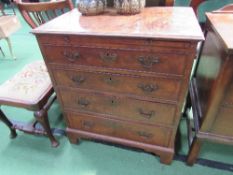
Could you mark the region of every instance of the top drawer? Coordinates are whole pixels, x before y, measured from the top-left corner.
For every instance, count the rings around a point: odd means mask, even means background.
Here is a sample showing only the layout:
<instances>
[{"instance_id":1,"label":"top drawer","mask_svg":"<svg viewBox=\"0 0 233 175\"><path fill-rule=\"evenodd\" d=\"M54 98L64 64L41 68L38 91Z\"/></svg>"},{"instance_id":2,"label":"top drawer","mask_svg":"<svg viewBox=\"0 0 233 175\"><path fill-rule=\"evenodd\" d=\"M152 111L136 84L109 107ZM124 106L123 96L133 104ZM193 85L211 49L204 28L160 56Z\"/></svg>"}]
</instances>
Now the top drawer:
<instances>
[{"instance_id":1,"label":"top drawer","mask_svg":"<svg viewBox=\"0 0 233 175\"><path fill-rule=\"evenodd\" d=\"M161 53L157 52L149 52L133 50L119 49L104 49L98 48L76 47L52 46L43 47L43 53L48 63L65 64L75 65L82 66L87 66L111 69L122 69L134 71L140 71L147 72L164 74L183 75L185 70L186 55L182 54Z\"/></svg>"},{"instance_id":2,"label":"top drawer","mask_svg":"<svg viewBox=\"0 0 233 175\"><path fill-rule=\"evenodd\" d=\"M173 48L177 48L184 49L185 52L187 47L188 48L192 47L190 42L180 41L165 41L148 38L135 38L115 37L111 37L91 36L87 36L67 35L50 34L48 35L37 35L37 37L39 41L42 45L72 46L83 46L107 48L111 47L112 48L128 48L130 45L132 48L143 49L148 49L148 47Z\"/></svg>"}]
</instances>

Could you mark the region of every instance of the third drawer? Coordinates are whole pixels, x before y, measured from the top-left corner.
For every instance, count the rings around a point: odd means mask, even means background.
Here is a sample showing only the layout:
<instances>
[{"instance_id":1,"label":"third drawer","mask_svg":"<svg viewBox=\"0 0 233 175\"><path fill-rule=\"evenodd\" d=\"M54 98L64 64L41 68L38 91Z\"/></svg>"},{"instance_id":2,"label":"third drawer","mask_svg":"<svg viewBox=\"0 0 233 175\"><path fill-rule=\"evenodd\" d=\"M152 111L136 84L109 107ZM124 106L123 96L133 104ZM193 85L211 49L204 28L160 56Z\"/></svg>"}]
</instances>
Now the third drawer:
<instances>
[{"instance_id":1,"label":"third drawer","mask_svg":"<svg viewBox=\"0 0 233 175\"><path fill-rule=\"evenodd\" d=\"M168 125L172 126L174 122L175 118L176 109L176 105L171 104L167 104L156 102L145 101L132 98L126 96L112 95L94 92L82 90L64 88L60 89L59 87L59 92L63 104L65 109L69 109L80 112L85 113L89 113L93 115L98 114L96 115L101 115L124 120L131 120L149 124L154 125Z\"/></svg>"}]
</instances>

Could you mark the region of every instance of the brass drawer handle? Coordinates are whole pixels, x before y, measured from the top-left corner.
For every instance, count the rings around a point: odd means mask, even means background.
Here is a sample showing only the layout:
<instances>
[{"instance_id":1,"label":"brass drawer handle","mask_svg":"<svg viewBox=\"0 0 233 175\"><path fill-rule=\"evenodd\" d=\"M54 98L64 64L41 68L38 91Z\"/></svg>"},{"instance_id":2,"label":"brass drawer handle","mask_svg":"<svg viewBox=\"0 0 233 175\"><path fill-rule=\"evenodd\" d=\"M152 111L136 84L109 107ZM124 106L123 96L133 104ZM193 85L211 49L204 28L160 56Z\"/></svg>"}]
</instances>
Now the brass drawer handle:
<instances>
[{"instance_id":1,"label":"brass drawer handle","mask_svg":"<svg viewBox=\"0 0 233 175\"><path fill-rule=\"evenodd\" d=\"M72 81L79 85L85 82L85 77L81 76L74 76L70 79L72 79Z\"/></svg>"},{"instance_id":2,"label":"brass drawer handle","mask_svg":"<svg viewBox=\"0 0 233 175\"><path fill-rule=\"evenodd\" d=\"M94 122L92 121L82 121L82 126L83 124L84 128L90 129L93 128L94 124Z\"/></svg>"},{"instance_id":3,"label":"brass drawer handle","mask_svg":"<svg viewBox=\"0 0 233 175\"><path fill-rule=\"evenodd\" d=\"M144 84L140 83L139 85L138 83L138 89L139 87L142 91L147 92L152 92L156 90L158 90L158 86L157 85L149 84Z\"/></svg>"},{"instance_id":4,"label":"brass drawer handle","mask_svg":"<svg viewBox=\"0 0 233 175\"><path fill-rule=\"evenodd\" d=\"M155 111L151 110L153 111L146 112L142 110L144 109L139 108L138 110L141 115L145 118L149 119L153 117L155 115Z\"/></svg>"},{"instance_id":5,"label":"brass drawer handle","mask_svg":"<svg viewBox=\"0 0 233 175\"><path fill-rule=\"evenodd\" d=\"M73 62L79 59L80 57L80 53L78 52L73 52L75 53L71 52L65 51L63 52L63 56L71 62Z\"/></svg>"},{"instance_id":6,"label":"brass drawer handle","mask_svg":"<svg viewBox=\"0 0 233 175\"><path fill-rule=\"evenodd\" d=\"M153 136L153 134L145 132L146 131L138 131L137 134L141 137L148 139L152 138Z\"/></svg>"},{"instance_id":7,"label":"brass drawer handle","mask_svg":"<svg viewBox=\"0 0 233 175\"><path fill-rule=\"evenodd\" d=\"M100 56L103 61L108 62L112 62L116 60L117 58L117 54L115 53L105 52L107 53L101 53Z\"/></svg>"},{"instance_id":8,"label":"brass drawer handle","mask_svg":"<svg viewBox=\"0 0 233 175\"><path fill-rule=\"evenodd\" d=\"M86 99L82 98L80 99L78 99L78 104L83 107L87 107L90 103L91 102Z\"/></svg>"},{"instance_id":9,"label":"brass drawer handle","mask_svg":"<svg viewBox=\"0 0 233 175\"><path fill-rule=\"evenodd\" d=\"M151 56L143 57L145 56L140 56L138 59L139 63L145 68L150 68L155 64L161 63L160 62L160 61L159 57Z\"/></svg>"}]
</instances>

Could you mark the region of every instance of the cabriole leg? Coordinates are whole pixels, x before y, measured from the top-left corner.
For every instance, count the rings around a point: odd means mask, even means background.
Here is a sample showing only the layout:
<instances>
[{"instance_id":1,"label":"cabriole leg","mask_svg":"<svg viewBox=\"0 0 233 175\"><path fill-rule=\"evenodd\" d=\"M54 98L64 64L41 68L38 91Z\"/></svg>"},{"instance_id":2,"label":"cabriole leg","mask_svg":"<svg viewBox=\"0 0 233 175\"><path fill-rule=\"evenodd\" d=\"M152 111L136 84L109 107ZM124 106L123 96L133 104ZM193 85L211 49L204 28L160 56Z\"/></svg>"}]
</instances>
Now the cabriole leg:
<instances>
[{"instance_id":1,"label":"cabriole leg","mask_svg":"<svg viewBox=\"0 0 233 175\"><path fill-rule=\"evenodd\" d=\"M56 139L55 139L53 135L49 124L47 111L46 111L42 109L42 110L35 112L34 115L37 121L42 125L46 132L51 142L52 146L53 147L57 147L59 144Z\"/></svg>"},{"instance_id":2,"label":"cabriole leg","mask_svg":"<svg viewBox=\"0 0 233 175\"><path fill-rule=\"evenodd\" d=\"M12 124L5 115L0 108L0 120L2 120L10 130L11 134L10 135L11 138L15 138L17 135L16 131L15 130L14 128L13 130L13 125Z\"/></svg>"}]
</instances>

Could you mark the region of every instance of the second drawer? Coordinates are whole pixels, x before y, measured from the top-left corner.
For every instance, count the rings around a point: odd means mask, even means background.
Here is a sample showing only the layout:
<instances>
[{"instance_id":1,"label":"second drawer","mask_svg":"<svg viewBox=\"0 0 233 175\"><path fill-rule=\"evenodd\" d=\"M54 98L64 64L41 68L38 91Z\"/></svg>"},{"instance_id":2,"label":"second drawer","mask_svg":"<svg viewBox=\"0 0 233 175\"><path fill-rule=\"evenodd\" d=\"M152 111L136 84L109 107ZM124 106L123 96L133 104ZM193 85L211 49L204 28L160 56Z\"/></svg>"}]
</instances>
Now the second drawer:
<instances>
[{"instance_id":1,"label":"second drawer","mask_svg":"<svg viewBox=\"0 0 233 175\"><path fill-rule=\"evenodd\" d=\"M71 87L75 87L100 91L113 92L126 94L142 96L152 98L156 98L168 100L177 101L180 89L180 84L181 86L180 80L168 78L163 78L148 76L147 77L141 76L137 76L105 73L103 72L89 72L81 70L72 70L54 69L53 67L53 74L55 78L56 83L60 86L67 85Z\"/></svg>"},{"instance_id":2,"label":"second drawer","mask_svg":"<svg viewBox=\"0 0 233 175\"><path fill-rule=\"evenodd\" d=\"M154 125L161 124L171 125L174 123L175 117L176 106L171 104L165 104L154 102L145 101L129 98L124 96L108 95L94 92L79 90L64 89L60 89L59 92L61 96L63 104L66 109L72 109L81 112L90 113L94 114L95 113L104 115L113 118L117 118L125 120L131 120L138 121L150 124L156 124Z\"/></svg>"}]
</instances>

